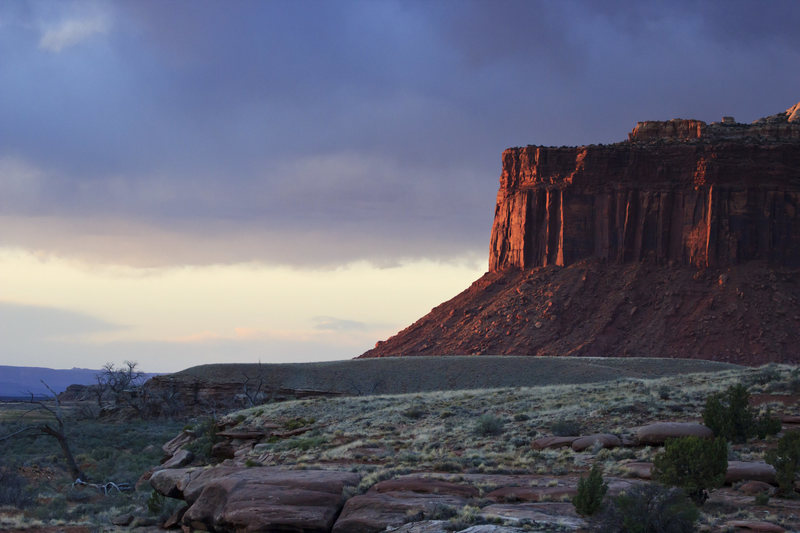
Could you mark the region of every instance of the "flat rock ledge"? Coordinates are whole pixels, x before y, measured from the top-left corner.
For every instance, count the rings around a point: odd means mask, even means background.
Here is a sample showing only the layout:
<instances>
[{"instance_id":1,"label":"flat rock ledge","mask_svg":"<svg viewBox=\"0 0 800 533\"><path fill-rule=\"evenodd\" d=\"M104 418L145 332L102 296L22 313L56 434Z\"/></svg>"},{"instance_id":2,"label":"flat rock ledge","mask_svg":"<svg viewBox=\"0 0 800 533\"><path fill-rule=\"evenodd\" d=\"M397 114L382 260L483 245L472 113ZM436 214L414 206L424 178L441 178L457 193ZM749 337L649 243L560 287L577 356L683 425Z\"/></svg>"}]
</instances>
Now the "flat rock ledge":
<instances>
[{"instance_id":1,"label":"flat rock ledge","mask_svg":"<svg viewBox=\"0 0 800 533\"><path fill-rule=\"evenodd\" d=\"M273 531L330 532L342 506L346 487L353 491L360 480L360 475L348 472L317 470L288 470L270 467L222 467L171 469L155 472L150 481L156 491L166 496L185 499L188 506L180 521L182 525L194 529L218 531Z\"/></svg>"},{"instance_id":2,"label":"flat rock ledge","mask_svg":"<svg viewBox=\"0 0 800 533\"><path fill-rule=\"evenodd\" d=\"M290 531L298 533L378 533L386 531L403 531L407 533L442 533L453 529L447 520L468 506L478 508L477 517L489 523L472 525L460 531L468 533L513 533L525 531L524 525L532 522L560 531L576 531L587 526L570 501L576 492L579 476L556 477L532 475L466 474L429 473L404 475L376 483L364 494L355 494L361 478L357 473L331 470L290 470L279 467L223 466L165 469L153 473L149 483L158 492L166 496L185 500L186 505L163 526L193 530L251 532L260 531ZM609 478L609 494L615 494L638 482L618 478Z\"/></svg>"}]
</instances>

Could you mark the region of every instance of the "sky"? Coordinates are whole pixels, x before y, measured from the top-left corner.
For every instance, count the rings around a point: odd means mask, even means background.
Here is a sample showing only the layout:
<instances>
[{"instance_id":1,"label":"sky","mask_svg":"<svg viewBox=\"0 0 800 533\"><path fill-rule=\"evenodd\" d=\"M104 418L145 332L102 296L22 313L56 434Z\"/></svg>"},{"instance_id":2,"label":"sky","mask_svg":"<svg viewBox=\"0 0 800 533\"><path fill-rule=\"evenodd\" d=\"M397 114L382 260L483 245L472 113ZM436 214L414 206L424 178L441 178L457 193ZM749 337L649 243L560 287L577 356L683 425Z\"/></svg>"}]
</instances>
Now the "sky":
<instances>
[{"instance_id":1,"label":"sky","mask_svg":"<svg viewBox=\"0 0 800 533\"><path fill-rule=\"evenodd\" d=\"M729 114L744 123L782 111L800 101L800 1L653 1L370 0L364 1L22 1L0 2L0 364L90 369L131 359L149 372L169 372L203 363L320 361L355 357L461 291L486 271L489 239L503 148L530 144L573 145L622 141L638 120L696 118L710 122Z\"/></svg>"}]
</instances>

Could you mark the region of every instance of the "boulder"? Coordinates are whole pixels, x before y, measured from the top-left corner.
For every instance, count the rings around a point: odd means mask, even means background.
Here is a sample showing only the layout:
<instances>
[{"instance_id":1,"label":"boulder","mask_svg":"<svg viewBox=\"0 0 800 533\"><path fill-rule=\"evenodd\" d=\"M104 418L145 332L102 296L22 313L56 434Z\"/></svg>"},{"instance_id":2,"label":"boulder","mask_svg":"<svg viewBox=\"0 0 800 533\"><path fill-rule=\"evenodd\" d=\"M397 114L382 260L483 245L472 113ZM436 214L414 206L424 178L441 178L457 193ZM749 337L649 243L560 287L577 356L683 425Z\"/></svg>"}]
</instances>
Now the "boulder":
<instances>
[{"instance_id":1,"label":"boulder","mask_svg":"<svg viewBox=\"0 0 800 533\"><path fill-rule=\"evenodd\" d=\"M190 442L195 438L194 433L188 430L184 430L179 434L161 446L167 457L168 458L172 456L182 447Z\"/></svg>"},{"instance_id":2,"label":"boulder","mask_svg":"<svg viewBox=\"0 0 800 533\"><path fill-rule=\"evenodd\" d=\"M183 497L189 505L181 520L182 525L193 529L251 531L329 531L342 506L343 494L346 487L356 487L361 476L348 472L313 470L287 470L275 467L256 467L220 466L202 469L164 470L154 473L150 483L160 493L173 497Z\"/></svg>"},{"instance_id":3,"label":"boulder","mask_svg":"<svg viewBox=\"0 0 800 533\"><path fill-rule=\"evenodd\" d=\"M583 436L572 442L571 446L574 451L583 451L587 449L601 448L613 448L621 446L622 442L620 438L611 434L593 434L595 435Z\"/></svg>"},{"instance_id":4,"label":"boulder","mask_svg":"<svg viewBox=\"0 0 800 533\"><path fill-rule=\"evenodd\" d=\"M760 481L748 481L739 486L737 490L747 495L754 496L765 492L771 494L774 492L774 488L768 483Z\"/></svg>"},{"instance_id":5,"label":"boulder","mask_svg":"<svg viewBox=\"0 0 800 533\"><path fill-rule=\"evenodd\" d=\"M447 494L404 492L388 492L382 493L371 490L365 494L352 497L346 502L338 519L332 529L332 533L378 533L389 527L396 527L408 522L410 518L421 520L428 516L433 515L436 510L442 506L451 507L457 510L463 508L469 501L461 497Z\"/></svg>"},{"instance_id":6,"label":"boulder","mask_svg":"<svg viewBox=\"0 0 800 533\"><path fill-rule=\"evenodd\" d=\"M183 492L190 480L202 473L202 469L198 468L184 468L182 469L165 469L159 470L153 473L149 480L151 487L159 493L167 497L181 499L185 498Z\"/></svg>"},{"instance_id":7,"label":"boulder","mask_svg":"<svg viewBox=\"0 0 800 533\"><path fill-rule=\"evenodd\" d=\"M637 437L640 444L655 445L663 445L666 439L690 436L694 436L704 438L713 438L714 434L712 430L706 426L698 423L686 422L660 422L640 427L637 431Z\"/></svg>"},{"instance_id":8,"label":"boulder","mask_svg":"<svg viewBox=\"0 0 800 533\"><path fill-rule=\"evenodd\" d=\"M193 452L183 448L178 450L167 460L160 465L160 468L167 469L181 468L190 464L194 458Z\"/></svg>"},{"instance_id":9,"label":"boulder","mask_svg":"<svg viewBox=\"0 0 800 533\"><path fill-rule=\"evenodd\" d=\"M782 533L786 531L783 527L777 525L769 522L750 520L735 520L724 523L729 528L734 528L735 531L745 531L763 533Z\"/></svg>"},{"instance_id":10,"label":"boulder","mask_svg":"<svg viewBox=\"0 0 800 533\"><path fill-rule=\"evenodd\" d=\"M558 448L571 446L573 442L579 438L578 436L549 436L535 439L532 443L532 448L537 450Z\"/></svg>"},{"instance_id":11,"label":"boulder","mask_svg":"<svg viewBox=\"0 0 800 533\"><path fill-rule=\"evenodd\" d=\"M769 464L761 462L752 462L728 461L728 468L725 479L725 483L733 483L739 481L759 481L775 485L777 484L775 468Z\"/></svg>"}]
</instances>

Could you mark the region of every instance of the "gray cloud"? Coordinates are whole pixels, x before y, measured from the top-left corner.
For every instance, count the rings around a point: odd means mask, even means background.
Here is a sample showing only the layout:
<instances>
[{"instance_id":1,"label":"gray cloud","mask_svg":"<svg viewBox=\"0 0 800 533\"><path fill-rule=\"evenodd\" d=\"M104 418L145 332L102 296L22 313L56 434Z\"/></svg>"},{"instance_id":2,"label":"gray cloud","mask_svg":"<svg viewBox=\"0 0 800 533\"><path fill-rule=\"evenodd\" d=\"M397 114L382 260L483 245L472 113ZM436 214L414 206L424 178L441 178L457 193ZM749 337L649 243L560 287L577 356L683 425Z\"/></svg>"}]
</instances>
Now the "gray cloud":
<instances>
[{"instance_id":1,"label":"gray cloud","mask_svg":"<svg viewBox=\"0 0 800 533\"><path fill-rule=\"evenodd\" d=\"M0 245L36 246L55 253L154 264L254 260L316 266L365 259L381 263L408 257L445 257L486 251L502 149L521 144L578 144L622 140L637 120L689 116L714 121L724 114L748 121L786 109L798 100L800 37L793 26L800 12L797 2L724 2L452 1L431 3L400 1L191 3L147 1L96 4L91 2L5 3L0 6L0 117L0 217L14 218ZM45 34L64 29L58 54L41 48ZM69 26L71 20L112 20L107 25Z\"/></svg>"}]
</instances>

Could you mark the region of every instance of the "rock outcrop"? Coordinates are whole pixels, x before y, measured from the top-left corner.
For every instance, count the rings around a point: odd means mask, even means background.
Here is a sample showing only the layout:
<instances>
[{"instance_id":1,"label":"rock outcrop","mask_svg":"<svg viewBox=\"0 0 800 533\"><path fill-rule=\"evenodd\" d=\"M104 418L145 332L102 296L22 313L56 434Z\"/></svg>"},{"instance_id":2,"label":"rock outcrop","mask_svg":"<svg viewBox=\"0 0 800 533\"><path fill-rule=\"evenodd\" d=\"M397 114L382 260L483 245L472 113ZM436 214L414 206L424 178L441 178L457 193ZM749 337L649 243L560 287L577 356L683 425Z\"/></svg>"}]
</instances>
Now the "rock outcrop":
<instances>
[{"instance_id":1,"label":"rock outcrop","mask_svg":"<svg viewBox=\"0 0 800 533\"><path fill-rule=\"evenodd\" d=\"M558 148L535 146L505 150L490 247L490 271L551 265L564 266L592 256L608 262L627 262L651 259L662 264L669 261L700 267L728 266L758 259L785 266L800 267L800 122L787 119L798 114L797 106L784 113L783 120L769 119L749 125L680 120L638 123L626 142L609 145Z\"/></svg>"},{"instance_id":2,"label":"rock outcrop","mask_svg":"<svg viewBox=\"0 0 800 533\"><path fill-rule=\"evenodd\" d=\"M800 361L800 219L800 103L785 112L745 125L727 116L720 124L681 119L638 123L626 142L578 147L530 146L505 150L490 245L489 272L461 294L360 357L473 354L672 357L709 359L746 364Z\"/></svg>"}]
</instances>

